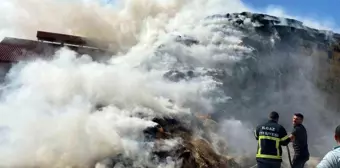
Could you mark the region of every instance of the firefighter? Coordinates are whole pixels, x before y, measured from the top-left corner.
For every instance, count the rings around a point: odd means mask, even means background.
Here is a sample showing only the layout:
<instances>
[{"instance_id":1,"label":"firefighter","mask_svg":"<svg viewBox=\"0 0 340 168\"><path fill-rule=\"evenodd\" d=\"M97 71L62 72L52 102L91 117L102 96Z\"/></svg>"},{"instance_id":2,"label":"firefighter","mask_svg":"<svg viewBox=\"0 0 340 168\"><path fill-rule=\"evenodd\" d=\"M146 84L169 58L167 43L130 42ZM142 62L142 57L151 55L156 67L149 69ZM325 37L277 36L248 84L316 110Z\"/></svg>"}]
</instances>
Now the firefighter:
<instances>
[{"instance_id":1,"label":"firefighter","mask_svg":"<svg viewBox=\"0 0 340 168\"><path fill-rule=\"evenodd\" d=\"M257 163L258 168L279 168L281 167L282 159L282 150L281 146L287 146L291 140L290 139L284 127L279 124L278 125L279 115L277 112L274 111L270 113L269 117L269 121L263 124L257 126L257 127L254 132L255 132L255 137L257 141L258 139L258 145L256 157Z\"/></svg>"}]
</instances>

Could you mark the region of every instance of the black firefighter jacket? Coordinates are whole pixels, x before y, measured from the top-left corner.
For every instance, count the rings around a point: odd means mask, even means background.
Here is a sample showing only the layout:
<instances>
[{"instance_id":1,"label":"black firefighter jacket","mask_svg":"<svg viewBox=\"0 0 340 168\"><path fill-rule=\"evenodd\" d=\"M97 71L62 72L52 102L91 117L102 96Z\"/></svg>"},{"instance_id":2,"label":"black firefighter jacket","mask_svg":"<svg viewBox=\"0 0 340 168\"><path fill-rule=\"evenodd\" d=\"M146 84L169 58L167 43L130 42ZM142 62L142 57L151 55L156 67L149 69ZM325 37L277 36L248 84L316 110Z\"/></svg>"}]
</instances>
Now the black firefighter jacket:
<instances>
[{"instance_id":1,"label":"black firefighter jacket","mask_svg":"<svg viewBox=\"0 0 340 168\"><path fill-rule=\"evenodd\" d=\"M276 121L270 120L269 121L265 123L258 126L257 127L255 131L255 137L257 141L258 139L258 144L256 158L259 159L269 160L282 162L282 150L281 146L286 146L290 143L290 139L284 127L279 124Z\"/></svg>"}]
</instances>

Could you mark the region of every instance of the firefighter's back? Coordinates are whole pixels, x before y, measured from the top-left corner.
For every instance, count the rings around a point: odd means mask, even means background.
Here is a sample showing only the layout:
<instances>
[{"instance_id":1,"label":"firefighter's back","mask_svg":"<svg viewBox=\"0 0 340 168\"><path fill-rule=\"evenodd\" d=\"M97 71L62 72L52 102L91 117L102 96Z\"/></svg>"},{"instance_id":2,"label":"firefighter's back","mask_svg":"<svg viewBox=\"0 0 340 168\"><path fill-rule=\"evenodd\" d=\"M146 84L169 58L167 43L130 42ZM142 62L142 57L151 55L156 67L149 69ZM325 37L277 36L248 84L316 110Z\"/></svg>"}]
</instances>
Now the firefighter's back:
<instances>
[{"instance_id":1,"label":"firefighter's back","mask_svg":"<svg viewBox=\"0 0 340 168\"><path fill-rule=\"evenodd\" d=\"M270 113L270 117L269 121L263 124L258 125L256 129L255 135L257 140L258 140L258 145L256 157L258 164L258 168L265 167L279 168L281 166L282 158L282 150L281 146L284 145L283 146L287 145L290 141L290 140L284 127L279 124L278 125L278 121L279 115L275 112Z\"/></svg>"}]
</instances>

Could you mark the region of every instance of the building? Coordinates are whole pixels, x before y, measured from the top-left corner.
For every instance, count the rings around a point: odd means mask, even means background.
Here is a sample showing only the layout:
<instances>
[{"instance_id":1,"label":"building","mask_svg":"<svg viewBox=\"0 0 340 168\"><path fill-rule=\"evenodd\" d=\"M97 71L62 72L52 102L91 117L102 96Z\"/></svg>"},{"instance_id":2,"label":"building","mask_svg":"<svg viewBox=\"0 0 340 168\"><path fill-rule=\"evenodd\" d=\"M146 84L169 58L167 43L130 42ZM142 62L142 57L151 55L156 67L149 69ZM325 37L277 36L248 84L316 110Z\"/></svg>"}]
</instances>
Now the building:
<instances>
[{"instance_id":1,"label":"building","mask_svg":"<svg viewBox=\"0 0 340 168\"><path fill-rule=\"evenodd\" d=\"M28 60L33 59L38 57L47 59L51 58L57 50L62 47L66 46L70 49L75 51L80 54L87 54L91 56L94 60L98 60L101 58L99 57L110 56L114 54L106 49L102 49L97 46L101 46L104 48L108 48L107 46L103 46L102 43L95 39L91 39L83 37L54 33L41 31L37 31L37 41L33 40L13 38L5 37L0 43L0 77L3 78L13 64L19 61L24 60Z\"/></svg>"}]
</instances>

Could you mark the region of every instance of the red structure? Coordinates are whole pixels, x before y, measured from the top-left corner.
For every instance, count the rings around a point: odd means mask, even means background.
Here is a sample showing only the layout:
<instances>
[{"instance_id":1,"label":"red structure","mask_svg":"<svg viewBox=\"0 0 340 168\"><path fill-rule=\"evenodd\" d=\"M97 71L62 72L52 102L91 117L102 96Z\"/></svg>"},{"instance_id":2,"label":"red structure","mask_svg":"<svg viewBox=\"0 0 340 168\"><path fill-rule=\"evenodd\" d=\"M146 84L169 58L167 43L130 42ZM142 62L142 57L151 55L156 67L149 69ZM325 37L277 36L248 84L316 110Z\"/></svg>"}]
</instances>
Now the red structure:
<instances>
[{"instance_id":1,"label":"red structure","mask_svg":"<svg viewBox=\"0 0 340 168\"><path fill-rule=\"evenodd\" d=\"M21 60L25 60L30 59L36 57L49 57L53 55L55 51L59 49L64 46L66 46L80 54L88 54L92 56L97 55L104 55L113 54L108 51L95 46L95 40L89 39L84 37L68 35L48 32L38 31L36 36L38 40L37 41L24 39L11 38L5 37L0 43L0 63L13 63Z\"/></svg>"},{"instance_id":2,"label":"red structure","mask_svg":"<svg viewBox=\"0 0 340 168\"><path fill-rule=\"evenodd\" d=\"M99 47L95 44L105 45L107 44L94 39L90 39L83 37L55 33L40 31L38 31L36 36L38 40L31 40L14 38L10 38L6 37L0 43L0 82L3 82L5 76L14 63L23 60L28 60L36 58L44 58L48 59L52 57L57 50L65 46L81 55L86 54L90 55L94 59L92 60L98 61L109 58L113 55L113 53Z\"/></svg>"}]
</instances>

